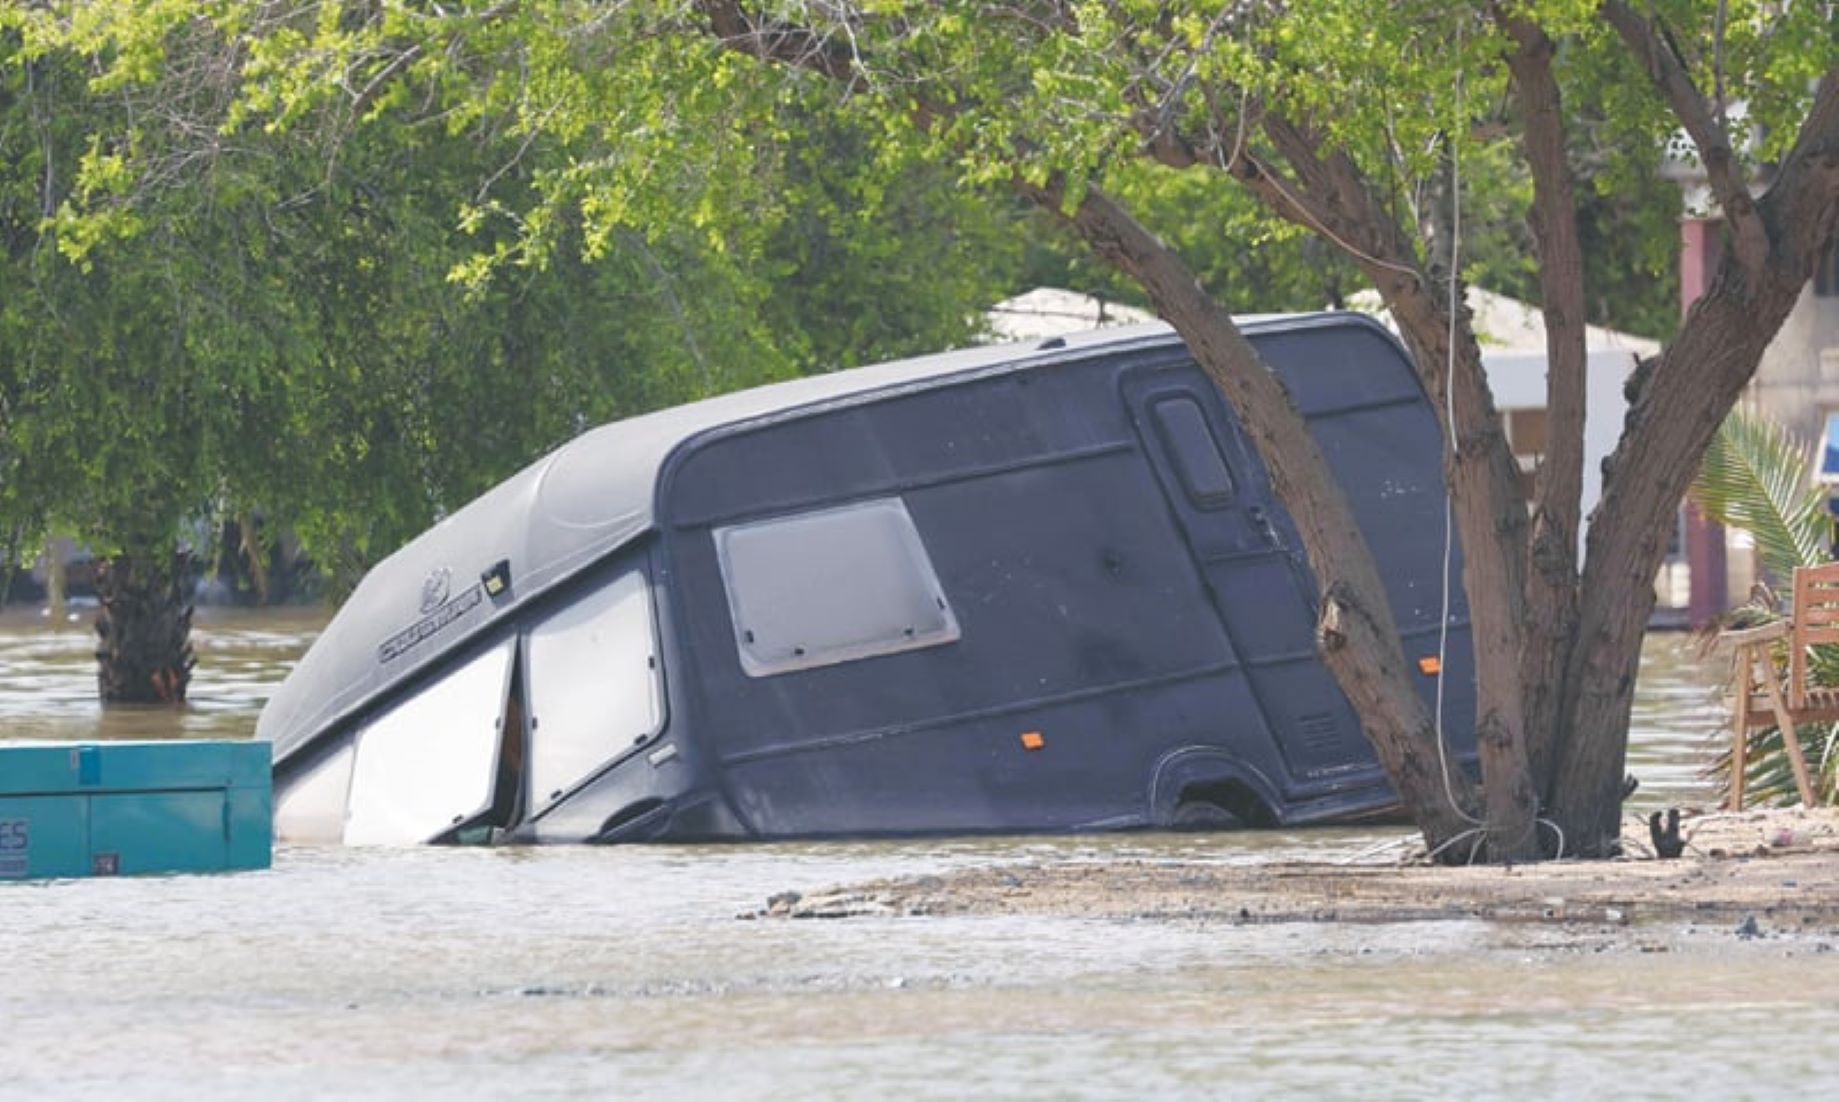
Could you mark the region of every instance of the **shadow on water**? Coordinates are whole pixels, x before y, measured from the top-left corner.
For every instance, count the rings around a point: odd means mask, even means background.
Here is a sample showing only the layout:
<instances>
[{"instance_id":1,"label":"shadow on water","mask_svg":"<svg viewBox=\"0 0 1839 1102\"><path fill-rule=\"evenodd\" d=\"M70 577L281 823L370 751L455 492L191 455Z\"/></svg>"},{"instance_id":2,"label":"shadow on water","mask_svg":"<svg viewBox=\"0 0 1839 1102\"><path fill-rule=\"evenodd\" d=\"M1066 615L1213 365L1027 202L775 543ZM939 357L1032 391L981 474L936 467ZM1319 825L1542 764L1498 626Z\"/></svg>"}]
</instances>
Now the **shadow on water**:
<instances>
[{"instance_id":1,"label":"shadow on water","mask_svg":"<svg viewBox=\"0 0 1839 1102\"><path fill-rule=\"evenodd\" d=\"M793 1090L819 1097L1167 1096L1575 1094L1639 1082L1648 1093L1677 1096L1731 1083L1764 1095L1817 1082L1832 1069L1805 1040L1839 1028L1839 958L1801 941L1738 940L1727 930L1654 931L1638 953L1568 930L1462 921L1381 927L1108 921L1022 917L819 922L735 921L774 892L996 862L1219 861L1346 857L1403 832L1370 829L776 844L498 850L282 848L271 871L239 875L0 886L0 1098L109 1097L247 1098L580 1097L590 1092L719 1099ZM0 618L0 740L249 735L263 698L310 643L321 618L240 613L201 616L199 663L189 709L104 712L95 705L89 630L54 630L17 613ZM1678 637L1651 639L1637 696L1633 764L1646 802L1704 802L1699 756L1718 720L1713 683Z\"/></svg>"}]
</instances>

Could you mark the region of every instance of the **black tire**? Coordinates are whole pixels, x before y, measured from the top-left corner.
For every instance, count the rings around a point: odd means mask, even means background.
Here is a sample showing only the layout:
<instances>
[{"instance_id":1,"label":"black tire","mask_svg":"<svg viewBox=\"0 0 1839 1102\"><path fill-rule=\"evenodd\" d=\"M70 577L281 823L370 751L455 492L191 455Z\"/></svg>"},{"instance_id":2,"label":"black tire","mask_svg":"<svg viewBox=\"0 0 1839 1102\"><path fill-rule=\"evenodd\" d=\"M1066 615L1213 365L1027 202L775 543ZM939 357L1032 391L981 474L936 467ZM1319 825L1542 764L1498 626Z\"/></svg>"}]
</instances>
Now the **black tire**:
<instances>
[{"instance_id":1,"label":"black tire","mask_svg":"<svg viewBox=\"0 0 1839 1102\"><path fill-rule=\"evenodd\" d=\"M1181 803L1176 807L1169 824L1172 829L1193 831L1232 830L1242 829L1247 825L1240 817L1217 804L1204 800L1189 800Z\"/></svg>"}]
</instances>

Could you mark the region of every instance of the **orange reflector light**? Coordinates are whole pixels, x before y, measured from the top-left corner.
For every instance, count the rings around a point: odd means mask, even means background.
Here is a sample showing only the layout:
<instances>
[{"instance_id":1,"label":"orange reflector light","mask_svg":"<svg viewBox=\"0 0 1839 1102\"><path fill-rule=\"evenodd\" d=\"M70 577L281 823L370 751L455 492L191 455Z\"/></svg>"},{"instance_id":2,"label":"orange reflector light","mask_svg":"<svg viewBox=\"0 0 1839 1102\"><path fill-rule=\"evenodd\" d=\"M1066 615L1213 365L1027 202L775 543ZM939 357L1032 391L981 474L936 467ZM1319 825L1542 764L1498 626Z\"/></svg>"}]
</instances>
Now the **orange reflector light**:
<instances>
[{"instance_id":1,"label":"orange reflector light","mask_svg":"<svg viewBox=\"0 0 1839 1102\"><path fill-rule=\"evenodd\" d=\"M1441 668L1440 658L1434 656L1425 656L1418 659L1418 667L1423 674L1430 676L1439 675Z\"/></svg>"},{"instance_id":2,"label":"orange reflector light","mask_svg":"<svg viewBox=\"0 0 1839 1102\"><path fill-rule=\"evenodd\" d=\"M1034 751L1042 749L1046 743L1041 733L1032 731L1020 734L1021 746L1028 751Z\"/></svg>"}]
</instances>

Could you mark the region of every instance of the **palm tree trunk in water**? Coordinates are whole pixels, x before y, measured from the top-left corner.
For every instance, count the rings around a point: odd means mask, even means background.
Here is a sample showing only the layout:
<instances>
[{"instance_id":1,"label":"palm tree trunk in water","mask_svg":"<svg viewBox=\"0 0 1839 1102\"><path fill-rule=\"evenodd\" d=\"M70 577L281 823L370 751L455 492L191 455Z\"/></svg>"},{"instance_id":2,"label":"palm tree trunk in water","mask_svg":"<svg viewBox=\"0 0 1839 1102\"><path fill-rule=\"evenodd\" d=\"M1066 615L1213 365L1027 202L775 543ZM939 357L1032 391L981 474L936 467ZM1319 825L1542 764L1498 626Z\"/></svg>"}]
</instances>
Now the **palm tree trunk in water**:
<instances>
[{"instance_id":1,"label":"palm tree trunk in water","mask_svg":"<svg viewBox=\"0 0 1839 1102\"><path fill-rule=\"evenodd\" d=\"M66 550L61 541L51 537L45 543L47 604L52 631L62 631L67 613L67 572L68 566Z\"/></svg>"},{"instance_id":2,"label":"palm tree trunk in water","mask_svg":"<svg viewBox=\"0 0 1839 1102\"><path fill-rule=\"evenodd\" d=\"M114 556L99 565L95 581L102 608L96 623L99 694L103 703L180 703L184 700L195 660L190 641L192 612L190 555L182 553L168 557L130 553Z\"/></svg>"},{"instance_id":3,"label":"palm tree trunk in water","mask_svg":"<svg viewBox=\"0 0 1839 1102\"><path fill-rule=\"evenodd\" d=\"M252 585L259 605L266 606L270 603L269 581L266 558L257 528L257 522L252 511L246 510L239 514L237 521L240 540L240 549L247 561Z\"/></svg>"}]
</instances>

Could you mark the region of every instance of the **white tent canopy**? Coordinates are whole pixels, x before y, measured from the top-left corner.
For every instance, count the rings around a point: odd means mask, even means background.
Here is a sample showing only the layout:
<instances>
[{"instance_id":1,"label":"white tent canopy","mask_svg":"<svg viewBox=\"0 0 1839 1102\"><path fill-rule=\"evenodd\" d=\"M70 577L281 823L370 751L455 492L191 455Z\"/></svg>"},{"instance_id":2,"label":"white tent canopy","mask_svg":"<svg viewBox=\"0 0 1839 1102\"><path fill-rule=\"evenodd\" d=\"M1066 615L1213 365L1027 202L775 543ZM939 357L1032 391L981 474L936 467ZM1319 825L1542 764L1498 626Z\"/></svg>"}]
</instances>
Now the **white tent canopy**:
<instances>
[{"instance_id":1,"label":"white tent canopy","mask_svg":"<svg viewBox=\"0 0 1839 1102\"><path fill-rule=\"evenodd\" d=\"M1057 288L1041 287L995 304L986 313L986 320L994 340L1000 342L1022 342L1115 326L1136 324L1155 320L1154 315L1140 309L1112 302L1093 296Z\"/></svg>"},{"instance_id":2,"label":"white tent canopy","mask_svg":"<svg viewBox=\"0 0 1839 1102\"><path fill-rule=\"evenodd\" d=\"M1507 422L1510 441L1524 470L1534 469L1536 462L1525 441L1513 439L1519 411L1542 411L1548 406L1547 336L1540 307L1472 286L1465 292L1490 389ZM1656 356L1662 348L1659 342L1600 327L1586 326L1585 416L1581 508L1587 518L1601 497L1602 461L1613 451L1625 419L1627 407L1624 385L1638 358ZM1349 305L1395 328L1376 291L1366 290L1350 296ZM1579 532L1579 555L1584 551L1584 532ZM1537 433L1542 447L1544 428Z\"/></svg>"},{"instance_id":3,"label":"white tent canopy","mask_svg":"<svg viewBox=\"0 0 1839 1102\"><path fill-rule=\"evenodd\" d=\"M1545 353L1547 338L1542 311L1538 306L1472 286L1466 290L1465 300L1471 312L1475 332L1484 352ZM1641 358L1657 355L1661 349L1660 342L1601 327L1587 325L1585 329L1586 349L1591 352L1622 351ZM1372 315L1396 331L1377 291L1369 289L1351 295L1347 303L1351 309Z\"/></svg>"},{"instance_id":4,"label":"white tent canopy","mask_svg":"<svg viewBox=\"0 0 1839 1102\"><path fill-rule=\"evenodd\" d=\"M985 316L993 337L999 341L1023 341L1155 320L1151 312L1061 288L1039 287L991 306ZM1546 332L1540 307L1473 286L1465 294L1478 338L1485 352L1545 354ZM1621 351L1643 358L1657 355L1662 347L1657 341L1597 326L1586 326L1586 348L1592 352ZM1372 315L1396 331L1377 292L1369 289L1350 296L1348 308Z\"/></svg>"}]
</instances>

